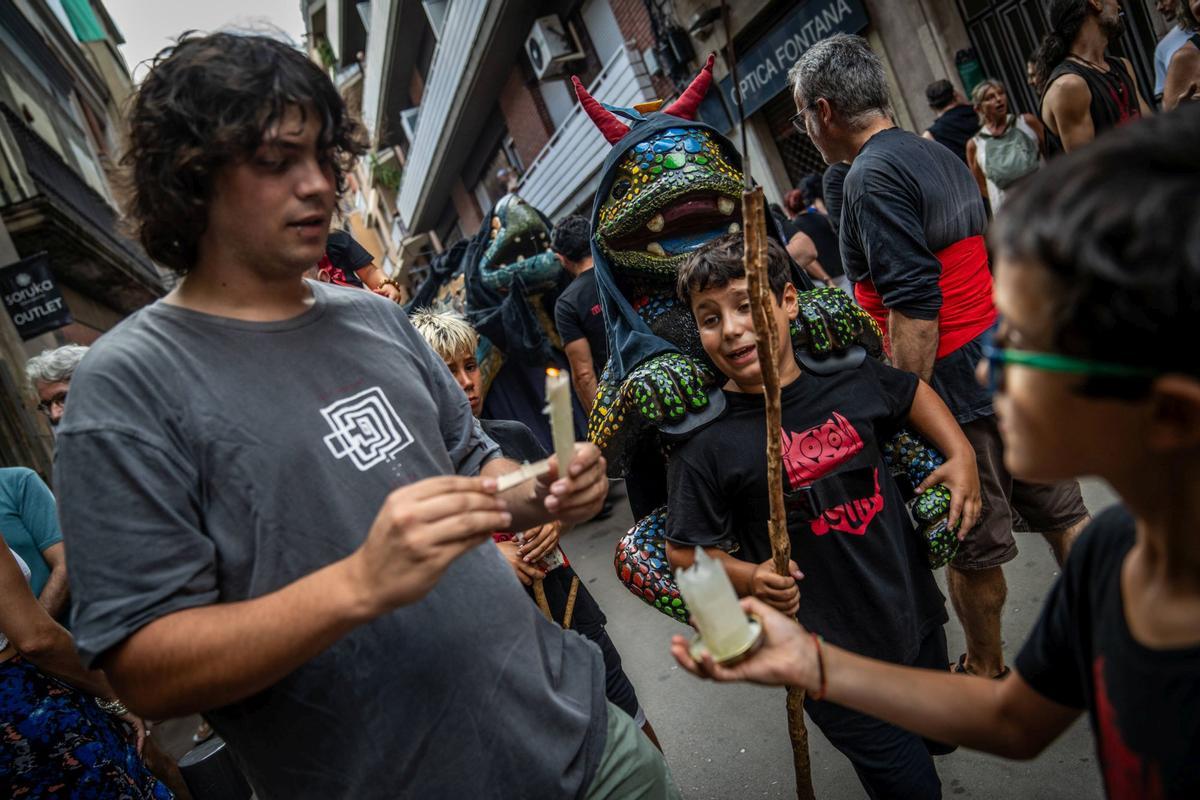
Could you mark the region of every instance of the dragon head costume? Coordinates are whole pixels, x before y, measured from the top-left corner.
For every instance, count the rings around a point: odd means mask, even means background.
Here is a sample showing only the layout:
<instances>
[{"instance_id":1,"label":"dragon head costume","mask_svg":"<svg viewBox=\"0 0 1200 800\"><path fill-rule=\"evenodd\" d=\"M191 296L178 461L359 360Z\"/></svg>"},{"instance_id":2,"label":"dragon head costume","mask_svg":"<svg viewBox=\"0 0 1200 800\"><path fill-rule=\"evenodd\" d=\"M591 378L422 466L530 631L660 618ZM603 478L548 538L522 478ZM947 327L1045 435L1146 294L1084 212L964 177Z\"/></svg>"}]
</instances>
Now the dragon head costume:
<instances>
[{"instance_id":1,"label":"dragon head costume","mask_svg":"<svg viewBox=\"0 0 1200 800\"><path fill-rule=\"evenodd\" d=\"M549 444L549 430L542 411L545 367L566 368L561 339L553 321L555 300L570 279L550 247L551 222L514 192L503 196L488 212L479 231L467 241L461 241L434 260L429 277L416 293L408 308L452 309L466 316L480 336L476 356L480 367L486 415L524 421L545 444Z\"/></svg>"},{"instance_id":2,"label":"dragon head costume","mask_svg":"<svg viewBox=\"0 0 1200 800\"><path fill-rule=\"evenodd\" d=\"M723 406L715 369L704 351L690 310L677 299L675 288L678 270L689 253L720 236L741 229L742 158L732 143L716 129L695 117L712 81L713 58L711 54L700 73L677 99L664 109L659 101L626 108L606 106L591 97L577 78L572 79L582 107L613 148L604 161L591 216L593 261L609 339L609 361L599 381L597 398L588 420L589 437L602 448L614 476L665 469L663 460L647 465L646 453L661 454L668 438L676 440L718 413ZM798 360L812 371L837 370L865 355L877 357L882 353L882 334L875 322L839 289L813 289L805 276L796 268L800 313L790 332ZM672 579L663 544L666 510L634 509L644 516L617 546L617 574L630 590L674 618L686 619L687 613ZM909 433L890 449L893 471L915 487L941 458ZM930 553L943 552L954 537L941 530L930 535ZM947 509L928 492L923 510L930 520ZM782 241L782 233L768 214L767 224Z\"/></svg>"}]
</instances>

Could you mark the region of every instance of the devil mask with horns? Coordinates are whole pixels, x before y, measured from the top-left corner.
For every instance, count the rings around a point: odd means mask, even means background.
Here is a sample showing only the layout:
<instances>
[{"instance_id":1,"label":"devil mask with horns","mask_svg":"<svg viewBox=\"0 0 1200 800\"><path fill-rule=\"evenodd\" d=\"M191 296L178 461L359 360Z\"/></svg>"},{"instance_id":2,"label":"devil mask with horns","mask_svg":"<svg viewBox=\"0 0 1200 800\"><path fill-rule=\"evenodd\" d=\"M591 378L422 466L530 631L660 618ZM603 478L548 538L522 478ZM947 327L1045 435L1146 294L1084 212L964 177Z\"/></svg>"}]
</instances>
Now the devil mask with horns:
<instances>
[{"instance_id":1,"label":"devil mask with horns","mask_svg":"<svg viewBox=\"0 0 1200 800\"><path fill-rule=\"evenodd\" d=\"M721 235L741 230L741 155L720 132L694 117L712 82L713 56L677 101L660 111L658 102L627 108L606 107L592 98L576 78L573 85L584 109L613 148L605 160L591 216L593 261L609 339L610 360L600 379L596 401L589 418L589 437L602 448L614 476L625 475L637 524L617 545L617 574L630 590L672 617L685 620L687 614L673 581L663 546L666 496L664 446L685 437L719 414L724 405L715 368L703 350L691 311L676 298L677 272L688 254ZM882 353L880 328L839 289L809 289L799 294L800 313L791 331L797 357L811 372L833 372ZM894 471L916 486L941 461L940 456L906 433L901 444L890 443ZM930 496L927 512L930 521L947 508ZM793 280L799 288L811 286L797 268ZM937 532L938 543L954 537ZM777 227L768 215L768 229Z\"/></svg>"}]
</instances>

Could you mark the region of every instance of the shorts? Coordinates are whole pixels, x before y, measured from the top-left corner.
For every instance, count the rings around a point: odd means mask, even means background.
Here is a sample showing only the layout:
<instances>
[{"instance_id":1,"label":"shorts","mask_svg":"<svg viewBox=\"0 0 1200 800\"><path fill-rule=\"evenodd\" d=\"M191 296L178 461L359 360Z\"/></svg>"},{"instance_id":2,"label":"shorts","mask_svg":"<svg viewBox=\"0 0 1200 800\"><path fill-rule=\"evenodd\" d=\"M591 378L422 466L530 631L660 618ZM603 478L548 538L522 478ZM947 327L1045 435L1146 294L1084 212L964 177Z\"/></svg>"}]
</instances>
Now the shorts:
<instances>
[{"instance_id":1,"label":"shorts","mask_svg":"<svg viewBox=\"0 0 1200 800\"><path fill-rule=\"evenodd\" d=\"M1003 446L995 416L990 415L976 419L960 426L976 453L982 496L982 510L980 521L968 532L952 562L953 567L963 570L979 570L999 566L1015 558L1018 551L1013 534L1017 516L1033 531L1045 533L1064 530L1083 520L1088 515L1078 482L1073 480L1044 483L1025 481L1012 477L1003 464Z\"/></svg>"},{"instance_id":2,"label":"shorts","mask_svg":"<svg viewBox=\"0 0 1200 800\"><path fill-rule=\"evenodd\" d=\"M607 707L607 724L604 750L599 764L585 795L585 800L680 800L680 795L662 755L628 716L609 703Z\"/></svg>"}]
</instances>

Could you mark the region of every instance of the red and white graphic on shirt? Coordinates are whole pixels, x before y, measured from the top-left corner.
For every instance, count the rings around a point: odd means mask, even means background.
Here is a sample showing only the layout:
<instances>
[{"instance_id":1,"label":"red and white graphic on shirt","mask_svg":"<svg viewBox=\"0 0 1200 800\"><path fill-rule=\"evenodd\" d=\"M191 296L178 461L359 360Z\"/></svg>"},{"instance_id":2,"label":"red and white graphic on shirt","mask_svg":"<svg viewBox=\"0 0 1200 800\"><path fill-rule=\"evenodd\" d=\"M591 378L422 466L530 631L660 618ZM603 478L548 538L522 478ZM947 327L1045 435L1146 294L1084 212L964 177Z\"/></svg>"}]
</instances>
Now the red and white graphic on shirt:
<instances>
[{"instance_id":1,"label":"red and white graphic on shirt","mask_svg":"<svg viewBox=\"0 0 1200 800\"><path fill-rule=\"evenodd\" d=\"M1119 728L1116 712L1109 700L1104 673L1104 656L1097 656L1093 663L1093 675L1096 713L1099 731L1101 757L1104 777L1108 796L1112 800L1161 800L1164 796L1161 776L1157 764L1146 761L1126 744Z\"/></svg>"},{"instance_id":2,"label":"red and white graphic on shirt","mask_svg":"<svg viewBox=\"0 0 1200 800\"><path fill-rule=\"evenodd\" d=\"M857 455L863 448L863 442L857 431L845 417L835 412L832 418L819 425L799 433L789 433L786 429L782 429L782 459L789 487L793 490L803 487L828 474ZM810 526L813 533L820 536L834 530L856 535L863 535L871 521L884 507L876 468L873 494L826 510L820 518L811 521Z\"/></svg>"}]
</instances>

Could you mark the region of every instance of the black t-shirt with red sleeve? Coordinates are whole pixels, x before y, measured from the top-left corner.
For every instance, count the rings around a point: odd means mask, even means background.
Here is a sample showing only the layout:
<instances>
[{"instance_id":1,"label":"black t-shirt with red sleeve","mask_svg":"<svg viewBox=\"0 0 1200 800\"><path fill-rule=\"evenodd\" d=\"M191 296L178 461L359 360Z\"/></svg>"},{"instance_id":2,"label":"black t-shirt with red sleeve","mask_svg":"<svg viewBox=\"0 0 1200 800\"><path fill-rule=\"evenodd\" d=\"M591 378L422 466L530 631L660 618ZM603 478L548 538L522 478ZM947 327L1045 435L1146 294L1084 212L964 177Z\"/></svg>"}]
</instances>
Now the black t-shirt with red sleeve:
<instances>
[{"instance_id":1,"label":"black t-shirt with red sleeve","mask_svg":"<svg viewBox=\"0 0 1200 800\"><path fill-rule=\"evenodd\" d=\"M983 353L980 335L991 325L995 314L991 298L991 283L981 237L987 226L986 211L976 182L964 163L944 146L897 127L878 132L865 143L846 175L839 232L843 267L858 291L877 295L883 306L917 320L939 320L939 357L934 367L932 384L961 425L993 413L989 394L975 381L974 370ZM984 264L969 258L962 262L948 254L957 246L974 241ZM886 330L888 321L862 297L858 298ZM959 342L953 352L941 352L951 340Z\"/></svg>"},{"instance_id":2,"label":"black t-shirt with red sleeve","mask_svg":"<svg viewBox=\"0 0 1200 800\"><path fill-rule=\"evenodd\" d=\"M868 359L859 367L827 376L804 373L781 391L783 440L782 469L793 557L803 574L799 621L831 642L862 654L898 663L912 663L922 640L947 619L943 598L927 565L899 489L884 464L878 444L888 439L909 414L918 383L917 377ZM766 441L763 396L726 392L727 408L723 416L682 444L671 456L669 467L669 508L666 538L675 544L724 548L742 560L760 564L771 556L767 525Z\"/></svg>"},{"instance_id":3,"label":"black t-shirt with red sleeve","mask_svg":"<svg viewBox=\"0 0 1200 800\"><path fill-rule=\"evenodd\" d=\"M1100 514L1074 544L1068 561L1014 667L1036 692L1061 705L1088 710L1109 800L1179 800L1200 798L1200 646L1166 650L1150 649L1134 639L1127 625L1120 583L1121 568L1136 539L1134 518L1120 505Z\"/></svg>"}]
</instances>

